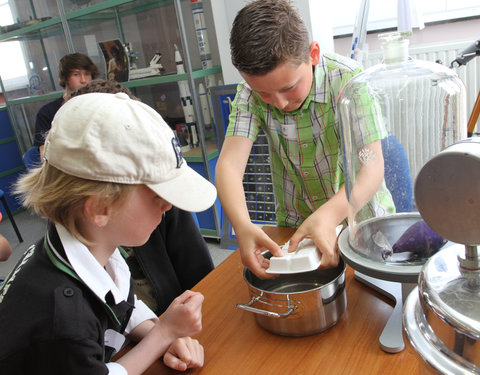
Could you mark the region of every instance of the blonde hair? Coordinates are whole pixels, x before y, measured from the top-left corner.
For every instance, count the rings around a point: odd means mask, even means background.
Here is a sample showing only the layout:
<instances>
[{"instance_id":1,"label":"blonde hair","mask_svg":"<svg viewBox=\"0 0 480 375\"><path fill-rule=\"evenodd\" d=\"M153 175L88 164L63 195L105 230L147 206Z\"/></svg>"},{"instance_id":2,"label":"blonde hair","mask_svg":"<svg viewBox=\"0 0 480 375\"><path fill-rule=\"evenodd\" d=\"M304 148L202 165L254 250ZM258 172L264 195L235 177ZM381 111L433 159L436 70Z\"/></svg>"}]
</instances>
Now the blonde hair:
<instances>
[{"instance_id":1,"label":"blonde hair","mask_svg":"<svg viewBox=\"0 0 480 375\"><path fill-rule=\"evenodd\" d=\"M80 221L83 217L84 203L90 196L97 196L106 207L120 207L125 201L127 196L135 185L122 184L84 179L67 174L50 165L46 160L41 167L33 169L26 174L20 177L15 185L15 193L20 195L24 206L33 210L37 214L45 217L51 221L62 225L81 242L89 244L88 240L80 233L79 228Z\"/></svg>"}]
</instances>

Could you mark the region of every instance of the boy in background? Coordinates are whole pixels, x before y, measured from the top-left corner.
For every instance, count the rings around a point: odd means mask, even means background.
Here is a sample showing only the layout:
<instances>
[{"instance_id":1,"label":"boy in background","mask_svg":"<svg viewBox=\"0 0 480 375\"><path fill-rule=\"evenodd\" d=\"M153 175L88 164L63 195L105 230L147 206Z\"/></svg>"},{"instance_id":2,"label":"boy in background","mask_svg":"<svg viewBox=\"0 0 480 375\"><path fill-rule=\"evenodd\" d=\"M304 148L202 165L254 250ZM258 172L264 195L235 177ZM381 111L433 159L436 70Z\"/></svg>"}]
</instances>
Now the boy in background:
<instances>
[{"instance_id":1,"label":"boy in background","mask_svg":"<svg viewBox=\"0 0 480 375\"><path fill-rule=\"evenodd\" d=\"M246 204L242 181L251 148L260 130L264 130L269 142L274 193L277 202L276 213L278 225L298 228L290 240L289 251L294 251L303 238L311 238L322 256L321 267L330 267L339 263L336 248L336 228L351 213L345 190L342 157L340 146L341 130L336 116L338 95L349 80L361 71L360 66L354 61L335 54L321 54L318 42L311 42L308 31L297 11L285 0L257 0L248 4L237 14L232 27L230 38L232 62L245 80L238 85L229 120L229 125L216 168L216 184L221 203L234 229L238 242L243 264L260 278L274 277L264 272L270 263L260 253L266 248L275 256L283 256L281 248L257 226L251 222ZM364 134L368 136L364 143L365 153L371 156L363 174L365 184L359 185L357 205L360 209L372 197L383 181L383 158L380 141L384 136L372 110L371 99L366 98L366 103L357 113L366 113ZM391 202L388 192L383 201L376 202L389 209Z\"/></svg>"},{"instance_id":2,"label":"boy in background","mask_svg":"<svg viewBox=\"0 0 480 375\"><path fill-rule=\"evenodd\" d=\"M173 204L185 210L202 211L211 206L216 198L215 187L186 165L174 134L158 113L143 103L129 99L126 94L91 93L72 98L59 109L45 143L45 159L41 167L33 170L19 180L16 191L23 196L24 205L49 219L48 230L44 238L29 249L0 289L0 329L4 338L0 343L0 374L141 374L155 361L161 357L167 366L181 371L203 365L203 347L191 337L201 331L201 307L204 297L199 293L187 291L175 299L160 319L135 297L128 267L118 249L119 245L140 246L145 242ZM123 345L124 334L138 344L116 362L110 362L111 355Z\"/></svg>"},{"instance_id":3,"label":"boy in background","mask_svg":"<svg viewBox=\"0 0 480 375\"><path fill-rule=\"evenodd\" d=\"M51 129L51 124L56 113L63 103L67 100L71 93L94 79L99 75L98 69L89 57L80 53L74 53L63 56L60 61L58 67L59 83L61 87L65 89L62 97L54 100L42 106L37 113L35 122L34 145L39 147L40 154L43 155L44 140L47 133Z\"/></svg>"}]
</instances>

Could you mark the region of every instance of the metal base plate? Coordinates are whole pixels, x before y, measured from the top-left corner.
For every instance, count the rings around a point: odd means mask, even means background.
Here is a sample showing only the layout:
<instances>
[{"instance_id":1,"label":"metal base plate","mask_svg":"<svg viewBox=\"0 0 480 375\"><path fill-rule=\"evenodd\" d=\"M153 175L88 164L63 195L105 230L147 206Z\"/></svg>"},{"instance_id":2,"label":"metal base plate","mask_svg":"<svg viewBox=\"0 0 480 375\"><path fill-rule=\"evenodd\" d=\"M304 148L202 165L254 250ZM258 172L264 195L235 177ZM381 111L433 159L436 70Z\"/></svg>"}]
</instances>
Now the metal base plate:
<instances>
[{"instance_id":1,"label":"metal base plate","mask_svg":"<svg viewBox=\"0 0 480 375\"><path fill-rule=\"evenodd\" d=\"M416 287L416 284L404 284L386 281L373 278L355 271L354 277L357 280L367 285L378 292L384 295L393 301L395 305L391 315L384 328L379 338L380 348L387 353L396 353L400 352L405 348L405 344L403 338L402 313L403 307L403 302L411 291Z\"/></svg>"},{"instance_id":2,"label":"metal base plate","mask_svg":"<svg viewBox=\"0 0 480 375\"><path fill-rule=\"evenodd\" d=\"M423 266L421 263L413 265L402 263L393 263L374 258L370 258L360 253L351 246L349 237L350 233L347 227L340 235L338 239L338 246L347 264L348 264L353 268L364 274L378 279L403 283L417 283L419 274Z\"/></svg>"}]
</instances>

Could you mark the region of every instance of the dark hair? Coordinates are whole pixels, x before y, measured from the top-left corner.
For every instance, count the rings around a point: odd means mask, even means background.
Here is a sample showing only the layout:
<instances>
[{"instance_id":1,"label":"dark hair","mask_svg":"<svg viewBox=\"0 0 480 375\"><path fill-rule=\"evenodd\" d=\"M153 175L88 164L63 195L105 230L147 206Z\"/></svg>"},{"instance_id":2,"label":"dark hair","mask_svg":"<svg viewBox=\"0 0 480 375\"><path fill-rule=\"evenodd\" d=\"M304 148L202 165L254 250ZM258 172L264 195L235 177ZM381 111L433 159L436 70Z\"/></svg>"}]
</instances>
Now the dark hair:
<instances>
[{"instance_id":1,"label":"dark hair","mask_svg":"<svg viewBox=\"0 0 480 375\"><path fill-rule=\"evenodd\" d=\"M140 100L134 96L130 90L116 81L112 80L97 79L90 82L71 93L70 98L80 95L90 93L109 93L114 94L122 92L128 95L131 99L136 100Z\"/></svg>"},{"instance_id":2,"label":"dark hair","mask_svg":"<svg viewBox=\"0 0 480 375\"><path fill-rule=\"evenodd\" d=\"M83 69L91 73L92 79L94 79L99 75L99 71L97 67L88 56L80 53L74 53L63 56L60 61L58 70L59 80L61 87L65 88L67 82L72 70L77 69Z\"/></svg>"},{"instance_id":3,"label":"dark hair","mask_svg":"<svg viewBox=\"0 0 480 375\"><path fill-rule=\"evenodd\" d=\"M264 75L276 68L281 63L288 62L297 66L309 60L310 38L309 33L302 19L296 9L286 0L257 0L250 3L238 12L233 24L230 36L230 42L232 63L239 71L251 75Z\"/></svg>"}]
</instances>

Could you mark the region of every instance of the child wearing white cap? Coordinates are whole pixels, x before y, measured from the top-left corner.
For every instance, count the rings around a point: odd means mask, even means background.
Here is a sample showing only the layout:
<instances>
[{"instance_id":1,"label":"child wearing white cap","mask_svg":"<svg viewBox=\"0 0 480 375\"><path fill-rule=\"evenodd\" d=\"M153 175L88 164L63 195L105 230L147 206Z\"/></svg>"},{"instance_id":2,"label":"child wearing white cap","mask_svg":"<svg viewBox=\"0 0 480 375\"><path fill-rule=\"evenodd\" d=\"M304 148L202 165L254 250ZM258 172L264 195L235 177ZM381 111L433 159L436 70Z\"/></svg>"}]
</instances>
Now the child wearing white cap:
<instances>
[{"instance_id":1,"label":"child wearing white cap","mask_svg":"<svg viewBox=\"0 0 480 375\"><path fill-rule=\"evenodd\" d=\"M45 143L44 164L20 179L16 190L23 196L24 204L49 219L49 228L44 238L28 250L0 288L0 330L6 339L0 341L0 373L11 374L44 373L81 374L140 374L162 355L166 365L177 370L203 366L203 347L191 337L201 331L201 309L203 295L188 290L175 299L160 319L134 296L129 269L118 250L119 245L136 246L143 244L161 221L163 213L174 205L187 211L202 211L211 206L216 198L216 188L186 165L175 135L157 112L141 102L129 99L125 94L92 93L78 96L65 103L57 113ZM139 342L134 348L115 362L110 362L110 356L122 346L125 336Z\"/></svg>"},{"instance_id":2,"label":"child wearing white cap","mask_svg":"<svg viewBox=\"0 0 480 375\"><path fill-rule=\"evenodd\" d=\"M150 236L146 243L141 246L132 247L122 246L123 250L122 254L127 261L134 283L135 293L138 299L142 300L156 315L161 315L178 295L191 288L214 269L214 264L207 244L201 233L195 220L191 213L174 206L164 214L160 223ZM129 89L112 80L97 79L88 83L72 93L71 97L97 92L109 93L113 94L124 92L132 99L138 100Z\"/></svg>"}]
</instances>

